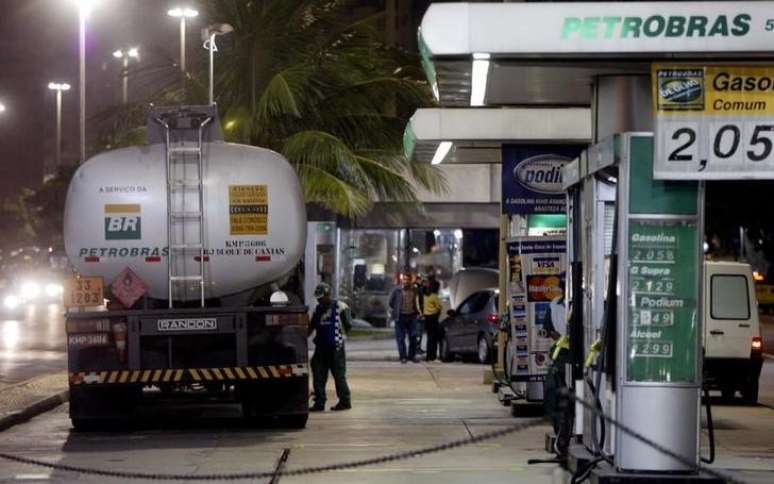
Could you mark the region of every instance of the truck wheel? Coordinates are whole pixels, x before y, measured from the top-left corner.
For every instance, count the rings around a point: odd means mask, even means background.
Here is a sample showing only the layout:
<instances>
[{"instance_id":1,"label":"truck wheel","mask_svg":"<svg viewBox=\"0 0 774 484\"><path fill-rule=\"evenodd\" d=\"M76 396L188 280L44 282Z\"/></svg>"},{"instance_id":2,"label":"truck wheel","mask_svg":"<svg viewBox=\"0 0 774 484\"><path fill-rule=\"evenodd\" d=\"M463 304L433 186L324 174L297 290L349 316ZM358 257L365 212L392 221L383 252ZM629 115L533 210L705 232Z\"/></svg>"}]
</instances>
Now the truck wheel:
<instances>
[{"instance_id":1,"label":"truck wheel","mask_svg":"<svg viewBox=\"0 0 774 484\"><path fill-rule=\"evenodd\" d=\"M278 417L278 422L280 427L290 429L302 429L306 427L307 422L308 418L308 414L294 414L292 415L282 415Z\"/></svg>"},{"instance_id":2,"label":"truck wheel","mask_svg":"<svg viewBox=\"0 0 774 484\"><path fill-rule=\"evenodd\" d=\"M743 398L745 402L750 405L755 405L758 403L759 389L759 385L757 381L755 382L746 384L742 387L741 392Z\"/></svg>"},{"instance_id":3,"label":"truck wheel","mask_svg":"<svg viewBox=\"0 0 774 484\"><path fill-rule=\"evenodd\" d=\"M722 386L721 391L722 399L727 403L733 401L734 397L735 397L736 389L732 386Z\"/></svg>"}]
</instances>

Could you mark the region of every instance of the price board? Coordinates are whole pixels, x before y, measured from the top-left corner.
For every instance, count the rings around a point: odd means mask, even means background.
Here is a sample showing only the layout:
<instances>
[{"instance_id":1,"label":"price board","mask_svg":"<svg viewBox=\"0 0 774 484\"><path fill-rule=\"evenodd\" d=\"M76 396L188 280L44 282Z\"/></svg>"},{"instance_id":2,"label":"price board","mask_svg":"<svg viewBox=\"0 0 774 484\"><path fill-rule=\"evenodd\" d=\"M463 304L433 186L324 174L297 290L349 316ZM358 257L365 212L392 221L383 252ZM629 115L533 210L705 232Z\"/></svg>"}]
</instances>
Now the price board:
<instances>
[{"instance_id":1,"label":"price board","mask_svg":"<svg viewBox=\"0 0 774 484\"><path fill-rule=\"evenodd\" d=\"M63 295L63 305L67 308L75 308L99 306L103 304L104 300L104 285L102 277L74 277L65 279Z\"/></svg>"},{"instance_id":2,"label":"price board","mask_svg":"<svg viewBox=\"0 0 774 484\"><path fill-rule=\"evenodd\" d=\"M692 382L696 379L697 296L697 263L696 246L697 228L694 222L681 221L631 220L629 224L627 279L628 296L627 359L627 380L639 382Z\"/></svg>"},{"instance_id":3,"label":"price board","mask_svg":"<svg viewBox=\"0 0 774 484\"><path fill-rule=\"evenodd\" d=\"M652 70L652 84L655 119L656 143L654 170L654 178L678 180L761 179L774 179L774 66L761 65L741 66L713 65L653 65Z\"/></svg>"}]
</instances>

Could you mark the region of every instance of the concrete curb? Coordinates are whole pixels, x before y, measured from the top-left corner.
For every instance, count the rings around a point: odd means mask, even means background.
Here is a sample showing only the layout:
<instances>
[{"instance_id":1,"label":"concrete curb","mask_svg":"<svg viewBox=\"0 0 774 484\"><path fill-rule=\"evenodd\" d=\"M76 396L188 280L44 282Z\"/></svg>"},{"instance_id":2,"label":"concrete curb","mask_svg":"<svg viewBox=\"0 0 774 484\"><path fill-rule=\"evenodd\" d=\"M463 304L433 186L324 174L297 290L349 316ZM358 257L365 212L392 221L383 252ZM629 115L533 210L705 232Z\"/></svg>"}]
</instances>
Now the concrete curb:
<instances>
[{"instance_id":1,"label":"concrete curb","mask_svg":"<svg viewBox=\"0 0 774 484\"><path fill-rule=\"evenodd\" d=\"M19 410L10 413L0 418L0 432L19 424L27 421L41 414L51 410L68 401L69 401L69 390L64 390L60 392L35 402Z\"/></svg>"}]
</instances>

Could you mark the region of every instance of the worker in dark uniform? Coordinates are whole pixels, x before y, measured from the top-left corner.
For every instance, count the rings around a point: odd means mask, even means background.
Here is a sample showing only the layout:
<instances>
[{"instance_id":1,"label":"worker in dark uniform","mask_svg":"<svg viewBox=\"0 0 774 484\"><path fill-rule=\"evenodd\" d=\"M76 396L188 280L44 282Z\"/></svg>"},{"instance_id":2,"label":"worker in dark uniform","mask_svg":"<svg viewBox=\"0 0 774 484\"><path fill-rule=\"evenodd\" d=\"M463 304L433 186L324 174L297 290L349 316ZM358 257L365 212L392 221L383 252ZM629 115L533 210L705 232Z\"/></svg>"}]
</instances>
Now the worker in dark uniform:
<instances>
[{"instance_id":1,"label":"worker in dark uniform","mask_svg":"<svg viewBox=\"0 0 774 484\"><path fill-rule=\"evenodd\" d=\"M347 410L351 408L351 399L350 392L346 379L346 365L345 346L346 334L351 328L352 323L351 312L346 304L332 299L330 286L322 282L315 289L314 296L319 300L311 320L309 334L315 333L314 343L315 349L311 362L311 367L313 380L314 404L309 410L314 411L324 411L326 400L326 387L329 371L333 376L338 402L331 410L336 411Z\"/></svg>"}]
</instances>

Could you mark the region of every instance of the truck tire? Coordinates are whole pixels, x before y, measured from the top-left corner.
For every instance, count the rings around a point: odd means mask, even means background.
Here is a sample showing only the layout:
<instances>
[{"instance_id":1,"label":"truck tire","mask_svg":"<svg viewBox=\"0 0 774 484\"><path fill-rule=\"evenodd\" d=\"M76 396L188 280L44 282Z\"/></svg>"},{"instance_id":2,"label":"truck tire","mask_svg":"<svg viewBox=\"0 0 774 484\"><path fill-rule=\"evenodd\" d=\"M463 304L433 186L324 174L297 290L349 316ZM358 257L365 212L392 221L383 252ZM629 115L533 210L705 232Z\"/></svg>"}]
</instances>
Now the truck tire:
<instances>
[{"instance_id":1,"label":"truck tire","mask_svg":"<svg viewBox=\"0 0 774 484\"><path fill-rule=\"evenodd\" d=\"M282 415L278 417L278 422L280 427L288 429L302 429L306 427L307 422L308 418L308 414L294 414L292 415Z\"/></svg>"},{"instance_id":2,"label":"truck tire","mask_svg":"<svg viewBox=\"0 0 774 484\"><path fill-rule=\"evenodd\" d=\"M741 389L742 398L746 404L751 405L757 405L758 401L759 393L759 385L757 381L745 384Z\"/></svg>"}]
</instances>

